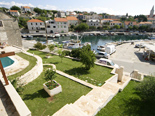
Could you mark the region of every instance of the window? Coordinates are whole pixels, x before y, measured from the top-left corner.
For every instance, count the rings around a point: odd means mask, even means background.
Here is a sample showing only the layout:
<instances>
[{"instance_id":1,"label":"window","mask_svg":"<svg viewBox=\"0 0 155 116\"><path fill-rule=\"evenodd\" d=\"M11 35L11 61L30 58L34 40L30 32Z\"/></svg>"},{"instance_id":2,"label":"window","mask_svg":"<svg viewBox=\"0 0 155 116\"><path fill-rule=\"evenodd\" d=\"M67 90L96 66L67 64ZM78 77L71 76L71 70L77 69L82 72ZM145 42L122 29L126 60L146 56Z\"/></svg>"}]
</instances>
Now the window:
<instances>
[{"instance_id":1,"label":"window","mask_svg":"<svg viewBox=\"0 0 155 116\"><path fill-rule=\"evenodd\" d=\"M110 66L112 65L108 62L107 61L107 65L111 65Z\"/></svg>"},{"instance_id":2,"label":"window","mask_svg":"<svg viewBox=\"0 0 155 116\"><path fill-rule=\"evenodd\" d=\"M0 27L3 27L2 21L0 21Z\"/></svg>"},{"instance_id":3,"label":"window","mask_svg":"<svg viewBox=\"0 0 155 116\"><path fill-rule=\"evenodd\" d=\"M63 23L66 24L66 22Z\"/></svg>"},{"instance_id":4,"label":"window","mask_svg":"<svg viewBox=\"0 0 155 116\"><path fill-rule=\"evenodd\" d=\"M66 28L66 26L63 27Z\"/></svg>"},{"instance_id":5,"label":"window","mask_svg":"<svg viewBox=\"0 0 155 116\"><path fill-rule=\"evenodd\" d=\"M42 23L39 24L42 25Z\"/></svg>"},{"instance_id":6,"label":"window","mask_svg":"<svg viewBox=\"0 0 155 116\"><path fill-rule=\"evenodd\" d=\"M47 26L47 28L50 28L50 26Z\"/></svg>"},{"instance_id":7,"label":"window","mask_svg":"<svg viewBox=\"0 0 155 116\"><path fill-rule=\"evenodd\" d=\"M60 27L63 28L63 26Z\"/></svg>"},{"instance_id":8,"label":"window","mask_svg":"<svg viewBox=\"0 0 155 116\"><path fill-rule=\"evenodd\" d=\"M36 24L37 26L37 23Z\"/></svg>"},{"instance_id":9,"label":"window","mask_svg":"<svg viewBox=\"0 0 155 116\"><path fill-rule=\"evenodd\" d=\"M33 25L33 23L30 24Z\"/></svg>"},{"instance_id":10,"label":"window","mask_svg":"<svg viewBox=\"0 0 155 116\"><path fill-rule=\"evenodd\" d=\"M58 27L59 29L59 26Z\"/></svg>"},{"instance_id":11,"label":"window","mask_svg":"<svg viewBox=\"0 0 155 116\"><path fill-rule=\"evenodd\" d=\"M33 31L33 26L32 29Z\"/></svg>"},{"instance_id":12,"label":"window","mask_svg":"<svg viewBox=\"0 0 155 116\"><path fill-rule=\"evenodd\" d=\"M56 28L56 26L53 26L53 28Z\"/></svg>"}]
</instances>

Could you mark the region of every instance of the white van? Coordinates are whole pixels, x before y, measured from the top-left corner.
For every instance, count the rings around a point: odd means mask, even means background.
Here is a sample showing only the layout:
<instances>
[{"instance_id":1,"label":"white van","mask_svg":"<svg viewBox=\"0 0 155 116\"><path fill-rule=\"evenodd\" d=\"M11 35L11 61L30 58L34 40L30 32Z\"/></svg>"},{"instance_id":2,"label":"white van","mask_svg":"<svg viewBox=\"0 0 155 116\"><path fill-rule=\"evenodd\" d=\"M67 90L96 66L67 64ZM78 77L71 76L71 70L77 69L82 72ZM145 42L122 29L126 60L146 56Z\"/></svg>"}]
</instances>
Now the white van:
<instances>
[{"instance_id":1,"label":"white van","mask_svg":"<svg viewBox=\"0 0 155 116\"><path fill-rule=\"evenodd\" d=\"M103 58L100 58L98 62L99 63L104 64L110 66L112 66L116 68L120 68L119 67L118 65L113 63L111 60Z\"/></svg>"}]
</instances>

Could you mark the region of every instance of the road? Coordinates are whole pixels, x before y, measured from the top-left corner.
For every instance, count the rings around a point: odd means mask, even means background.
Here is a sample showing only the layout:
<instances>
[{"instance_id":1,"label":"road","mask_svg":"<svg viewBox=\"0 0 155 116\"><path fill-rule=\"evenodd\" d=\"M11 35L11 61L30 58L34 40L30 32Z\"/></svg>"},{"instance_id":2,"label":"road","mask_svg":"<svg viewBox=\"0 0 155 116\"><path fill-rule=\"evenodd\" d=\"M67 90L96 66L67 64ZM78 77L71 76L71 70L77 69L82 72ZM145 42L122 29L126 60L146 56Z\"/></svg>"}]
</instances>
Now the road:
<instances>
[{"instance_id":1,"label":"road","mask_svg":"<svg viewBox=\"0 0 155 116\"><path fill-rule=\"evenodd\" d=\"M139 51L139 48L134 48L135 45L131 45L130 43L126 43L116 47L116 52L113 54L112 54L110 58L112 61L120 66L124 66L124 71L131 73L134 69L135 69L144 74L153 75L155 76L155 61L145 61L143 57L143 49L142 47ZM139 41L138 43L140 43Z\"/></svg>"}]
</instances>

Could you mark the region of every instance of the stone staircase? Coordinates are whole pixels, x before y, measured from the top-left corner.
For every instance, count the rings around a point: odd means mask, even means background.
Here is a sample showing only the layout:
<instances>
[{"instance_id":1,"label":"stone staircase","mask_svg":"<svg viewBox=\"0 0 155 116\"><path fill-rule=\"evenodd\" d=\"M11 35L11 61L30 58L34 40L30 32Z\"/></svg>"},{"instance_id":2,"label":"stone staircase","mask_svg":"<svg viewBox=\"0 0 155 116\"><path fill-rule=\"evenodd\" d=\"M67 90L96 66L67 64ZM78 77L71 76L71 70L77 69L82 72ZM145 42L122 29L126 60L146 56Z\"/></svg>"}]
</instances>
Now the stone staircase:
<instances>
[{"instance_id":1,"label":"stone staircase","mask_svg":"<svg viewBox=\"0 0 155 116\"><path fill-rule=\"evenodd\" d=\"M67 104L55 113L53 116L95 116L102 108L106 106L106 105L118 92L123 90L127 85L130 82L131 78L130 76L123 75L122 81L120 82L115 83L113 82L106 82L103 86L94 88L86 95L84 96L82 96L76 101L72 104Z\"/></svg>"}]
</instances>

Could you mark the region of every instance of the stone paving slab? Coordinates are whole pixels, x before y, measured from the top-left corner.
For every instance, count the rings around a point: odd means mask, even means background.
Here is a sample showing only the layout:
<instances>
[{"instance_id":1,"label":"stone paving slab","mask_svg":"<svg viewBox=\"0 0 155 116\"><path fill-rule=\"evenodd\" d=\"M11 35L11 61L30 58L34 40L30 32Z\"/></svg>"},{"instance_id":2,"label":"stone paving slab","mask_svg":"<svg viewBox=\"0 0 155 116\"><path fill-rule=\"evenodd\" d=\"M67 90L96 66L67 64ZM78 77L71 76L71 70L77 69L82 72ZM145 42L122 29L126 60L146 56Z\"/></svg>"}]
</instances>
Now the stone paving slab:
<instances>
[{"instance_id":1,"label":"stone paving slab","mask_svg":"<svg viewBox=\"0 0 155 116\"><path fill-rule=\"evenodd\" d=\"M95 88L86 95L86 97L87 97L94 101L98 104L99 104L100 108L102 108L114 97L114 93L111 92L103 88L99 87L100 88Z\"/></svg>"},{"instance_id":2,"label":"stone paving slab","mask_svg":"<svg viewBox=\"0 0 155 116\"><path fill-rule=\"evenodd\" d=\"M98 105L96 102L85 96L81 96L77 101L76 100L74 104L78 106L80 109L81 107L81 110L89 116L93 116L97 114L97 113L100 109L99 103Z\"/></svg>"}]
</instances>

